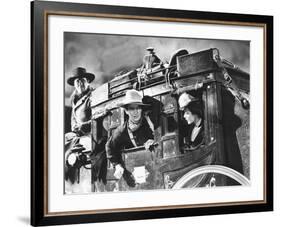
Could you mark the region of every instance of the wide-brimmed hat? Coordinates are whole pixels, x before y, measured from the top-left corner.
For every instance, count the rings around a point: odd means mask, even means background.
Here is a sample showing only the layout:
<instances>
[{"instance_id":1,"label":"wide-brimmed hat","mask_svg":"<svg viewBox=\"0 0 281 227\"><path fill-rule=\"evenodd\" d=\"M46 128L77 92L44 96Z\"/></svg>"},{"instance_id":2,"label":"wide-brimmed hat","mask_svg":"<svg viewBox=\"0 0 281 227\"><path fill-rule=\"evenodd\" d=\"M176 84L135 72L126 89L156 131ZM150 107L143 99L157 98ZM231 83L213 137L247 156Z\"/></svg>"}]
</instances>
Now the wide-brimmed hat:
<instances>
[{"instance_id":1,"label":"wide-brimmed hat","mask_svg":"<svg viewBox=\"0 0 281 227\"><path fill-rule=\"evenodd\" d=\"M142 100L143 97L142 96L139 92L133 89L127 91L123 101L119 106L122 107L126 107L128 105L132 104L136 104L142 106L149 106L148 104L144 104Z\"/></svg>"},{"instance_id":2,"label":"wide-brimmed hat","mask_svg":"<svg viewBox=\"0 0 281 227\"><path fill-rule=\"evenodd\" d=\"M199 99L194 97L191 95L187 93L182 93L184 94L181 94L178 101L180 109L180 110L184 110L191 102L195 102L199 100Z\"/></svg>"},{"instance_id":3,"label":"wide-brimmed hat","mask_svg":"<svg viewBox=\"0 0 281 227\"><path fill-rule=\"evenodd\" d=\"M86 72L86 69L82 67L78 67L73 70L73 76L67 79L67 83L72 86L74 86L74 83L75 79L80 78L86 78L89 82L89 83L93 81L95 79L95 75L91 73Z\"/></svg>"}]
</instances>

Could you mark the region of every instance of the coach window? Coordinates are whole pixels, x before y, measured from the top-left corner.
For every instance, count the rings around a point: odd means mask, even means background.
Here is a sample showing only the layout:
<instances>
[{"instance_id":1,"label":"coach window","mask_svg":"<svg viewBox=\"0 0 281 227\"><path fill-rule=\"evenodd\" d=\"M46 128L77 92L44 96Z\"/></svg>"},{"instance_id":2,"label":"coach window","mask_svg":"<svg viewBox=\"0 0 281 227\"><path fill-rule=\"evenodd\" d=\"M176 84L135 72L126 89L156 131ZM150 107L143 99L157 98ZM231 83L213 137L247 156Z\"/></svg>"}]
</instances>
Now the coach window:
<instances>
[{"instance_id":1,"label":"coach window","mask_svg":"<svg viewBox=\"0 0 281 227\"><path fill-rule=\"evenodd\" d=\"M181 143L184 147L184 150L192 150L197 148L204 144L205 137L204 122L204 107L202 99L202 95L194 93L182 93L179 97L178 101L180 110L180 122L179 127L181 138Z\"/></svg>"},{"instance_id":2,"label":"coach window","mask_svg":"<svg viewBox=\"0 0 281 227\"><path fill-rule=\"evenodd\" d=\"M131 141L134 146L129 149L143 149L143 146L152 143L152 139L154 141L153 145L157 146L156 139L159 134L160 136L160 130L161 130L160 126L161 118L160 119L161 113L162 105L160 96L152 96L144 95L141 99L141 101L137 100L139 102L133 102L129 104L121 106L121 110L123 114L123 123L127 121L127 129L129 126L131 130L126 130L128 131L128 135Z\"/></svg>"}]
</instances>

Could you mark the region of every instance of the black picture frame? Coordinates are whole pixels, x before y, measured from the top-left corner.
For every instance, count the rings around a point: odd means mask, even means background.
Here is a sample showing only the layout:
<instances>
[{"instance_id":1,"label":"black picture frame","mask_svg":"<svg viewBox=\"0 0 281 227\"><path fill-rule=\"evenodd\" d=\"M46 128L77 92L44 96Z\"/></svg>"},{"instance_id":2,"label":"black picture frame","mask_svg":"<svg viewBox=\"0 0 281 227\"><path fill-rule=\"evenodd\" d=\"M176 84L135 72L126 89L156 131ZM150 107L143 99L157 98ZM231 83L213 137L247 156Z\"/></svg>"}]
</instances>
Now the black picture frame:
<instances>
[{"instance_id":1,"label":"black picture frame","mask_svg":"<svg viewBox=\"0 0 281 227\"><path fill-rule=\"evenodd\" d=\"M31 3L31 130L31 222L32 226L45 225L70 224L132 220L207 215L237 213L265 211L273 211L273 17L269 16L193 11L130 7L56 2L35 1ZM80 212L48 213L48 206L47 188L48 184L47 177L48 160L47 156L48 146L48 74L48 39L48 26L47 19L49 15L67 15L83 17L83 16L90 17L91 15L124 19L171 21L187 21L195 23L225 24L230 25L260 26L264 28L264 37L265 41L264 48L264 123L264 156L265 192L263 201L256 201L234 205L222 204L215 206L202 205L191 207L183 207L175 209L174 207L163 209L152 208L135 209L128 211L121 210L112 212L89 212L91 211Z\"/></svg>"}]
</instances>

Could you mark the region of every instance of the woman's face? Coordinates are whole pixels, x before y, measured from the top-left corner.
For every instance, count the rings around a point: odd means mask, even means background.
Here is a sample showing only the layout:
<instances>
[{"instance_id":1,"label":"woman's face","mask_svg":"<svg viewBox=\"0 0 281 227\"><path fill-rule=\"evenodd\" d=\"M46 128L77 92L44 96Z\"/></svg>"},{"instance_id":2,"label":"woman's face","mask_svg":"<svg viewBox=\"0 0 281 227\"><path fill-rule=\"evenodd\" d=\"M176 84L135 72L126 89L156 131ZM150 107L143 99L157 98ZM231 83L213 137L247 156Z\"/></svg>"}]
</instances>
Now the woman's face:
<instances>
[{"instance_id":1,"label":"woman's face","mask_svg":"<svg viewBox=\"0 0 281 227\"><path fill-rule=\"evenodd\" d=\"M186 108L184 111L184 117L188 124L190 124L194 123L195 119L195 115L191 113L189 109Z\"/></svg>"},{"instance_id":2,"label":"woman's face","mask_svg":"<svg viewBox=\"0 0 281 227\"><path fill-rule=\"evenodd\" d=\"M126 110L127 115L128 113L129 119L129 120L133 122L133 123L137 123L141 120L142 114L142 110L141 106L140 106L136 104L132 104L128 105L128 106Z\"/></svg>"}]
</instances>

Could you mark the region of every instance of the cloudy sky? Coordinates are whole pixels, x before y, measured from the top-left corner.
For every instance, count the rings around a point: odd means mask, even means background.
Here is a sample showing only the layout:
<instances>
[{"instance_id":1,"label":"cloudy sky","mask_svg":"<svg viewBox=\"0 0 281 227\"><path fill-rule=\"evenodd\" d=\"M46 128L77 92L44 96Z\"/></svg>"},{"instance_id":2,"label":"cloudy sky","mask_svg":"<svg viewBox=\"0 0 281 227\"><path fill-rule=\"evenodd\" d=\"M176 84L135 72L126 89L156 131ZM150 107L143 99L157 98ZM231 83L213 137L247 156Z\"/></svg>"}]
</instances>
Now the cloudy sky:
<instances>
[{"instance_id":1,"label":"cloudy sky","mask_svg":"<svg viewBox=\"0 0 281 227\"><path fill-rule=\"evenodd\" d=\"M96 87L108 81L114 77L114 75L123 70L130 70L139 67L142 63L143 56L146 54L146 48L150 46L154 47L157 55L165 62L166 60L168 63L171 56L176 50L183 48L187 49L191 53L211 48L218 48L222 57L237 65L246 72L249 72L249 59L250 43L246 41L222 40L199 39L177 38L149 37L115 35L93 34L67 32L64 37L65 51L65 81L72 75L72 70L78 66L85 67L87 71L95 74L96 78L92 86ZM66 105L70 105L69 98L74 89L65 82L65 91Z\"/></svg>"}]
</instances>

